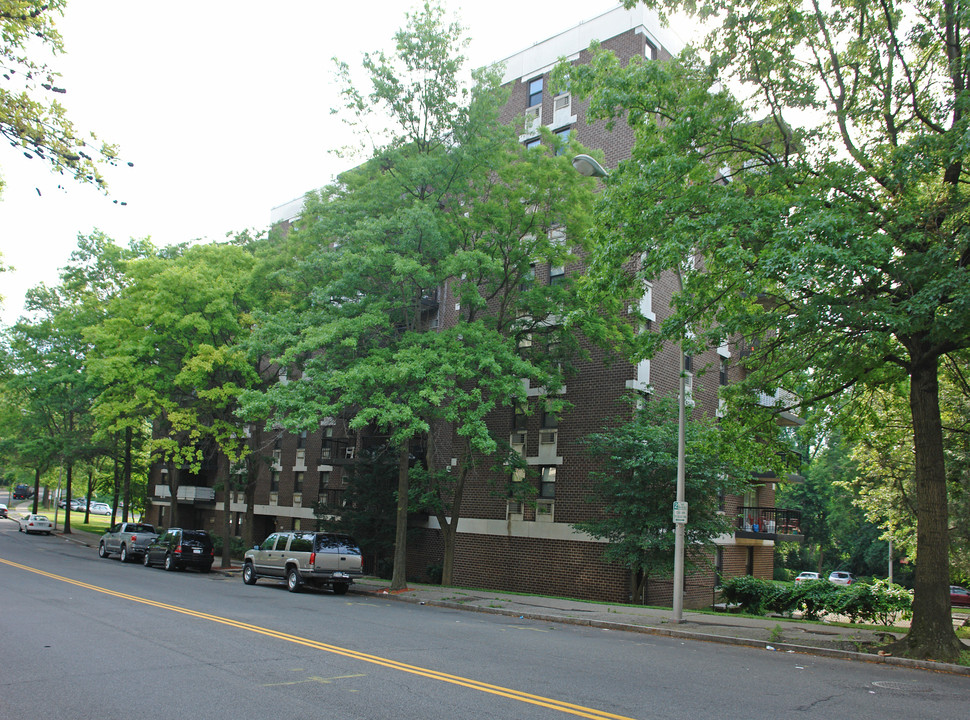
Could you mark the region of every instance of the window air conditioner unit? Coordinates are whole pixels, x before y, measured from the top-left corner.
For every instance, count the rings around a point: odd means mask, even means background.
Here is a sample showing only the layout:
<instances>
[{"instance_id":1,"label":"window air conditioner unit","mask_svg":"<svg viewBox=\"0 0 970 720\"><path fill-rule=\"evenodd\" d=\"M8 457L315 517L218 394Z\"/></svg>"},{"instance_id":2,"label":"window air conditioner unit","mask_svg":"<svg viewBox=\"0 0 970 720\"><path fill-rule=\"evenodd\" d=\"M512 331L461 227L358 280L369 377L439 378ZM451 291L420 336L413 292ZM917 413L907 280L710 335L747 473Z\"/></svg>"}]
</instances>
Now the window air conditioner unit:
<instances>
[{"instance_id":1,"label":"window air conditioner unit","mask_svg":"<svg viewBox=\"0 0 970 720\"><path fill-rule=\"evenodd\" d=\"M567 93L554 98L553 105L554 116L553 125L557 127L561 125L569 124L572 122L571 111L571 95Z\"/></svg>"},{"instance_id":2,"label":"window air conditioner unit","mask_svg":"<svg viewBox=\"0 0 970 720\"><path fill-rule=\"evenodd\" d=\"M538 134L541 121L541 105L537 105L529 108L525 111L524 134L529 136L533 136Z\"/></svg>"}]
</instances>

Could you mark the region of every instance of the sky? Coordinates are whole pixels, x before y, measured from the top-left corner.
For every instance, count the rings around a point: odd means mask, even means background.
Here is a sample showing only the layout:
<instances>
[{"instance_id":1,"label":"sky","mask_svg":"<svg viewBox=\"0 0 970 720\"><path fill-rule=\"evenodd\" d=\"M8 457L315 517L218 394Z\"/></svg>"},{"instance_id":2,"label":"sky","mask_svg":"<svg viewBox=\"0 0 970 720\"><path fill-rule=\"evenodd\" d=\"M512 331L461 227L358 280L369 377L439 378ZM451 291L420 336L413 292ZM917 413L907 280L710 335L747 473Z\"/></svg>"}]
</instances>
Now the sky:
<instances>
[{"instance_id":1,"label":"sky","mask_svg":"<svg viewBox=\"0 0 970 720\"><path fill-rule=\"evenodd\" d=\"M330 109L341 106L332 57L358 68L364 52L393 49L392 38L416 3L388 0L348 3L327 0L197 0L151 3L134 0L70 0L59 26L67 51L52 60L68 93L61 99L76 127L120 146L121 166L106 170L110 196L51 172L40 160L26 160L19 149L0 147L0 171L6 183L0 198L0 255L15 271L0 273L0 324L12 324L21 313L25 290L42 282L53 285L81 235L101 230L122 246L130 239L150 238L158 246L199 239L213 241L242 230L267 228L271 209L323 185L355 162L332 153L352 140L345 125ZM468 29L471 44L467 51L470 67L488 65L618 6L617 0L564 0L526 3L510 0L444 0L445 8Z\"/></svg>"}]
</instances>

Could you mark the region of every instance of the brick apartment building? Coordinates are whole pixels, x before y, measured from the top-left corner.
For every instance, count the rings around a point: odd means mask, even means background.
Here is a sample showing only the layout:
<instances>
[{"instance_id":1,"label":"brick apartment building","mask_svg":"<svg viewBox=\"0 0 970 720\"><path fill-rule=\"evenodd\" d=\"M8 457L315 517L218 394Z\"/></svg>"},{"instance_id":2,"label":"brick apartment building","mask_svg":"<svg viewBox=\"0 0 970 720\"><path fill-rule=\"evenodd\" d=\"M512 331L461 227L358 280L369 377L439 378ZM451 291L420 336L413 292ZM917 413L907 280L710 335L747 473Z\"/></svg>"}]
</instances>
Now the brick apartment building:
<instances>
[{"instance_id":1,"label":"brick apartment building","mask_svg":"<svg viewBox=\"0 0 970 720\"><path fill-rule=\"evenodd\" d=\"M652 359L636 364L607 362L595 351L568 377L563 396L571 408L557 417L539 411L523 416L511 412L495 413L490 422L494 436L508 439L540 477L536 503L520 503L498 495L484 474L473 476L465 492L455 549L454 584L624 602L630 600L630 571L602 562L603 544L578 531L571 525L588 517L591 461L577 442L628 407L622 399L631 388L675 398L679 386L680 348L670 345ZM539 126L577 138L583 145L601 150L609 168L630 155L633 133L622 123L609 132L603 122L587 125L584 105L567 93L552 95L549 74L561 56L580 63L587 61L590 41L597 40L624 60L636 55L661 61L680 49L650 12L640 7L610 11L503 60L510 96L503 119L510 123L526 116L520 140L527 144L539 142ZM314 506L320 499L338 505L345 471L362 442L350 433L344 420L334 418L309 433L280 435L272 451L274 465L265 471L255 492L253 537L259 540L275 530L315 528ZM782 522L774 523L774 477L767 477L745 496L724 498L723 512L738 519L735 534L719 538L715 569L687 577L684 605L696 607L711 604L716 574L772 577L773 549L778 538L798 539L780 534ZM711 370L688 378L688 390L695 405L709 416L717 413L719 388L736 374L739 348L727 344L691 358L692 367ZM182 523L221 532L224 498L212 488L216 467L207 467L196 477L182 477L177 500ZM408 578L427 579L429 567L441 564L443 547L435 518L415 517L418 540L409 543ZM645 316L662 322L677 286L676 276L669 272L646 287L639 303ZM152 470L152 518L163 526L171 499L159 467ZM646 601L652 604L670 604L673 583L656 581L648 585ZM559 274L582 271L578 265L561 268L537 265L536 282L554 282ZM299 217L301 199L273 209L273 223ZM246 509L241 493L229 500L235 529ZM780 415L779 423L797 424L798 418ZM439 323L448 323L447 308L441 307ZM770 522L755 529L754 520L765 516ZM773 406L778 398L764 397L763 404Z\"/></svg>"}]
</instances>

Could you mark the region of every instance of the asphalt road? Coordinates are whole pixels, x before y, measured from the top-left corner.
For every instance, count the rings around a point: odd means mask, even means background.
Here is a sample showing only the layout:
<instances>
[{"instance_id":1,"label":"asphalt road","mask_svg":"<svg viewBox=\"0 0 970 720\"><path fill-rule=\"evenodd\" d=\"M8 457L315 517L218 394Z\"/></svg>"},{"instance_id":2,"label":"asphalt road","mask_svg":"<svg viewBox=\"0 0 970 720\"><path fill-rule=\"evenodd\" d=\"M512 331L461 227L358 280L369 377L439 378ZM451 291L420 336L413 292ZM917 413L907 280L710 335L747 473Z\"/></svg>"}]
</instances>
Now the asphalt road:
<instances>
[{"instance_id":1,"label":"asphalt road","mask_svg":"<svg viewBox=\"0 0 970 720\"><path fill-rule=\"evenodd\" d=\"M0 641L4 649L0 670L0 718L131 720L144 717L244 720L251 718L426 718L431 720L581 717L590 718L839 718L965 718L970 690L968 678L936 673L541 622L396 602L392 599L313 592L293 594L264 580L252 588L234 577L185 571L172 573L98 558L96 551L55 537L19 535L15 521L0 520Z\"/></svg>"}]
</instances>

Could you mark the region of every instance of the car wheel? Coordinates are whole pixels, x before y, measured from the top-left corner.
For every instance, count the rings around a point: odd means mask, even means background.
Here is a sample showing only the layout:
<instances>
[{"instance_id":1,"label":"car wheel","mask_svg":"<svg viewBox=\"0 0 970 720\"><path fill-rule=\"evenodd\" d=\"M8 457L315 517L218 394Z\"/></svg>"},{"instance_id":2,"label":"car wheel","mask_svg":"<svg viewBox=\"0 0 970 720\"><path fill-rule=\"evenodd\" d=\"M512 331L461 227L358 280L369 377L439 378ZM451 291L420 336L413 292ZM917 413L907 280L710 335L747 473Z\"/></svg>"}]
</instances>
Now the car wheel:
<instances>
[{"instance_id":1,"label":"car wheel","mask_svg":"<svg viewBox=\"0 0 970 720\"><path fill-rule=\"evenodd\" d=\"M299 573L295 567L292 567L287 570L286 580L287 588L290 592L297 592L300 590L301 584Z\"/></svg>"},{"instance_id":2,"label":"car wheel","mask_svg":"<svg viewBox=\"0 0 970 720\"><path fill-rule=\"evenodd\" d=\"M242 575L244 583L248 585L255 585L258 579L255 573L252 563L247 562L244 566Z\"/></svg>"},{"instance_id":3,"label":"car wheel","mask_svg":"<svg viewBox=\"0 0 970 720\"><path fill-rule=\"evenodd\" d=\"M332 587L334 594L339 595L344 595L348 593L349 587L349 583L335 583Z\"/></svg>"},{"instance_id":4,"label":"car wheel","mask_svg":"<svg viewBox=\"0 0 970 720\"><path fill-rule=\"evenodd\" d=\"M163 567L167 571L172 571L176 570L176 565L175 561L173 557L170 553L167 553L164 559Z\"/></svg>"},{"instance_id":5,"label":"car wheel","mask_svg":"<svg viewBox=\"0 0 970 720\"><path fill-rule=\"evenodd\" d=\"M126 545L122 544L119 556L120 562L125 563L129 561L128 551L127 550Z\"/></svg>"},{"instance_id":6,"label":"car wheel","mask_svg":"<svg viewBox=\"0 0 970 720\"><path fill-rule=\"evenodd\" d=\"M149 555L147 551L146 552L143 557L143 565L146 567L151 567L151 565Z\"/></svg>"}]
</instances>

